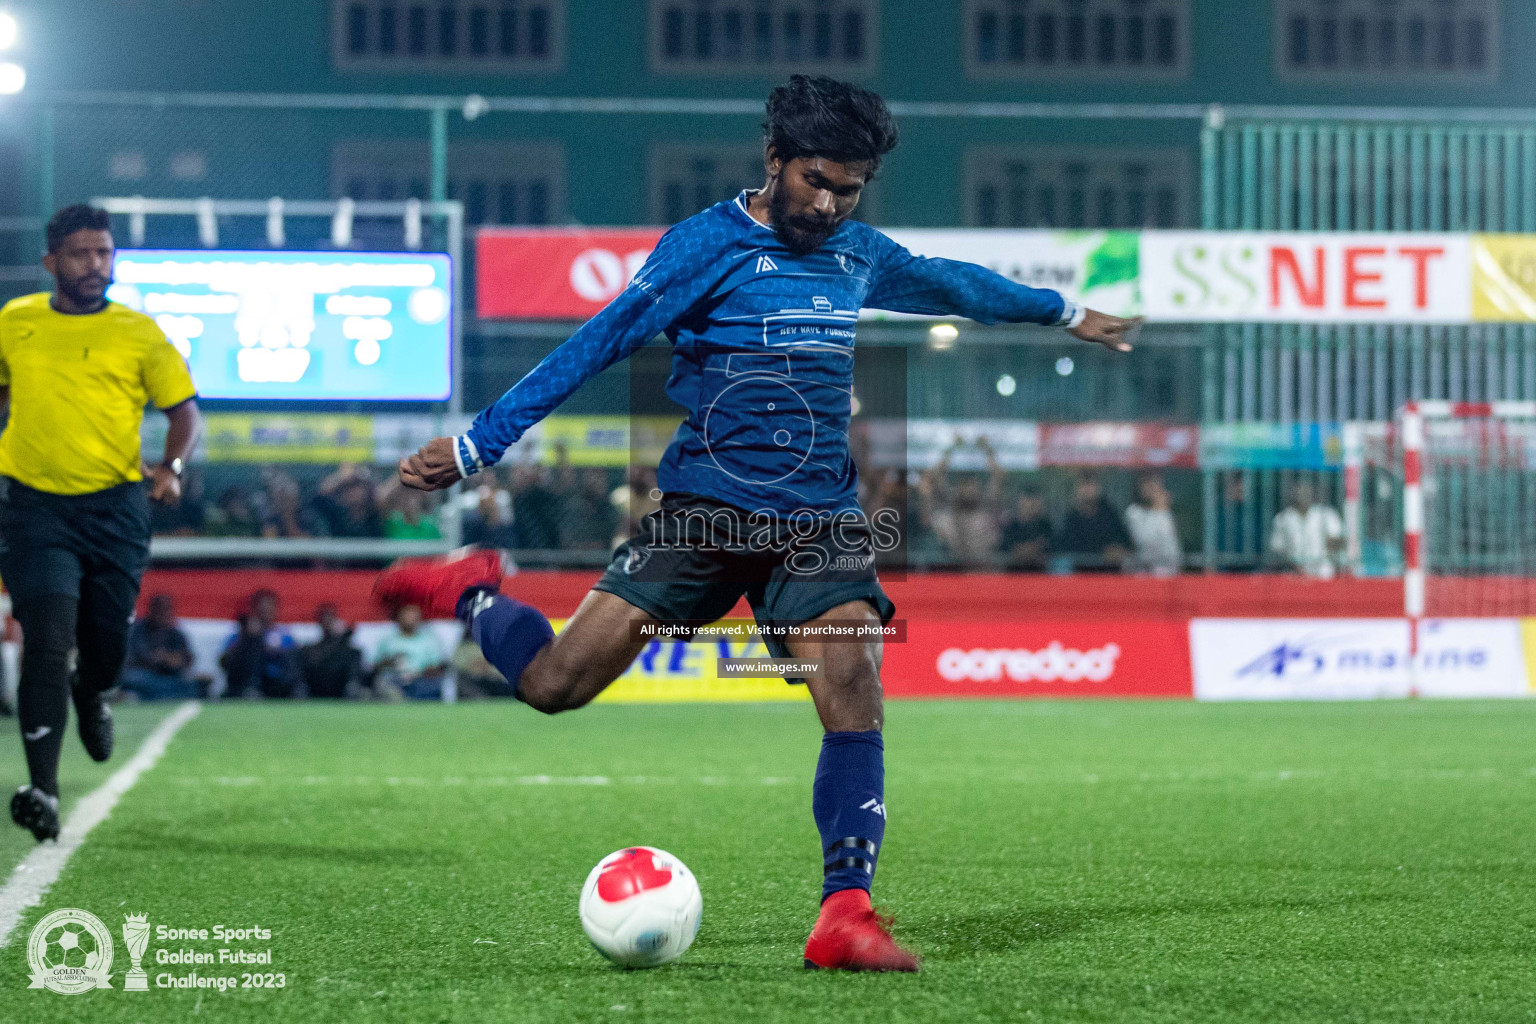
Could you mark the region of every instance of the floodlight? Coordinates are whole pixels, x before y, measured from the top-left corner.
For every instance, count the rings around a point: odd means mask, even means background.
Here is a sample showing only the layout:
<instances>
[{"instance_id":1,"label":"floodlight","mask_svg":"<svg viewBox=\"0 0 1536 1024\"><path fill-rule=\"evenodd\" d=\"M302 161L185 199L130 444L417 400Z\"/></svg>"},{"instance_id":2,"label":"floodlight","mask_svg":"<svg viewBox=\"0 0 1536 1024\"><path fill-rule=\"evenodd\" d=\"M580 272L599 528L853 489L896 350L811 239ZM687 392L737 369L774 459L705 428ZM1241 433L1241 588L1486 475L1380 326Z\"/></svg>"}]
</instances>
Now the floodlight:
<instances>
[{"instance_id":1,"label":"floodlight","mask_svg":"<svg viewBox=\"0 0 1536 1024\"><path fill-rule=\"evenodd\" d=\"M0 95L13 95L19 93L24 89L26 81L26 70L18 64L6 62L0 62Z\"/></svg>"}]
</instances>

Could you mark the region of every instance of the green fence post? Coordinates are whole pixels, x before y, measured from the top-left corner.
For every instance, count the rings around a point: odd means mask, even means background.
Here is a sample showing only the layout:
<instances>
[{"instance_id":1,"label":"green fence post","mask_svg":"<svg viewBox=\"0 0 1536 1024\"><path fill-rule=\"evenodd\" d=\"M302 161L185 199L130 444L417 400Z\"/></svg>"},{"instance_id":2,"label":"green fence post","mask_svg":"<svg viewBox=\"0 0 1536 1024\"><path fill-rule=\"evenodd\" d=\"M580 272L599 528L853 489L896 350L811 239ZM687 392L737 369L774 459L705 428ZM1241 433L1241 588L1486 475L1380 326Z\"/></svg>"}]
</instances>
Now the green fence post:
<instances>
[{"instance_id":1,"label":"green fence post","mask_svg":"<svg viewBox=\"0 0 1536 1024\"><path fill-rule=\"evenodd\" d=\"M448 196L448 110L442 106L434 106L431 110L430 141L430 200L435 203L447 202Z\"/></svg>"},{"instance_id":2,"label":"green fence post","mask_svg":"<svg viewBox=\"0 0 1536 1024\"><path fill-rule=\"evenodd\" d=\"M1224 113L1219 105L1209 107L1201 138L1202 184L1201 204L1203 229L1214 229L1218 224L1220 139ZM1217 328L1206 324L1202 329L1202 422L1208 425L1218 420L1217 403L1220 386L1217 347ZM1214 572L1217 567L1218 538L1216 534L1217 518L1217 484L1215 472L1206 468L1202 473L1202 511L1204 567L1206 572Z\"/></svg>"},{"instance_id":3,"label":"green fence post","mask_svg":"<svg viewBox=\"0 0 1536 1024\"><path fill-rule=\"evenodd\" d=\"M441 105L431 107L430 130L430 172L429 193L432 203L444 203L448 198L448 109ZM434 232L441 232L439 244L446 248L446 221L433 216Z\"/></svg>"},{"instance_id":4,"label":"green fence post","mask_svg":"<svg viewBox=\"0 0 1536 1024\"><path fill-rule=\"evenodd\" d=\"M55 208L56 178L55 153L55 107L50 104L45 104L40 108L39 143L39 183L38 204L40 214L45 221L52 216Z\"/></svg>"}]
</instances>

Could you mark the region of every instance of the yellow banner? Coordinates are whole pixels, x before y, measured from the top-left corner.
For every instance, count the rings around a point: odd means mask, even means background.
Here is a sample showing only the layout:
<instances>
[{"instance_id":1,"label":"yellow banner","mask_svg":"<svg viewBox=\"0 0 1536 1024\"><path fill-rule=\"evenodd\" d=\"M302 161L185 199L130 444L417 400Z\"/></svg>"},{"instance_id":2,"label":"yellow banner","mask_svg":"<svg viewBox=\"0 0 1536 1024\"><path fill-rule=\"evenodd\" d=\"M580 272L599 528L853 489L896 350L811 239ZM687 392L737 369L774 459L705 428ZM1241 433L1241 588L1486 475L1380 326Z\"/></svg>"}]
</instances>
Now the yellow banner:
<instances>
[{"instance_id":1,"label":"yellow banner","mask_svg":"<svg viewBox=\"0 0 1536 1024\"><path fill-rule=\"evenodd\" d=\"M205 443L208 460L218 462L324 462L371 461L373 454L373 416L358 415L291 414L287 415L210 413L206 417Z\"/></svg>"},{"instance_id":2,"label":"yellow banner","mask_svg":"<svg viewBox=\"0 0 1536 1024\"><path fill-rule=\"evenodd\" d=\"M1479 234L1473 236L1473 320L1481 322L1536 322L1536 236L1508 234Z\"/></svg>"},{"instance_id":3,"label":"yellow banner","mask_svg":"<svg viewBox=\"0 0 1536 1024\"><path fill-rule=\"evenodd\" d=\"M632 458L637 465L656 466L681 419L676 417L606 415L602 416L551 416L541 424L541 462L553 466L558 460L557 448L563 446L570 464L576 466L622 467L630 464Z\"/></svg>"},{"instance_id":4,"label":"yellow banner","mask_svg":"<svg viewBox=\"0 0 1536 1024\"><path fill-rule=\"evenodd\" d=\"M790 684L779 678L721 678L717 672L718 657L769 657L769 652L759 639L743 642L710 640L687 642L655 641L649 643L629 669L597 698L598 702L615 703L722 702L759 702L810 701L809 689L803 684ZM566 620L551 620L555 631L563 629Z\"/></svg>"},{"instance_id":5,"label":"yellow banner","mask_svg":"<svg viewBox=\"0 0 1536 1024\"><path fill-rule=\"evenodd\" d=\"M1521 640L1526 663L1528 686L1532 693L1536 693L1536 618L1522 618L1520 622Z\"/></svg>"}]
</instances>

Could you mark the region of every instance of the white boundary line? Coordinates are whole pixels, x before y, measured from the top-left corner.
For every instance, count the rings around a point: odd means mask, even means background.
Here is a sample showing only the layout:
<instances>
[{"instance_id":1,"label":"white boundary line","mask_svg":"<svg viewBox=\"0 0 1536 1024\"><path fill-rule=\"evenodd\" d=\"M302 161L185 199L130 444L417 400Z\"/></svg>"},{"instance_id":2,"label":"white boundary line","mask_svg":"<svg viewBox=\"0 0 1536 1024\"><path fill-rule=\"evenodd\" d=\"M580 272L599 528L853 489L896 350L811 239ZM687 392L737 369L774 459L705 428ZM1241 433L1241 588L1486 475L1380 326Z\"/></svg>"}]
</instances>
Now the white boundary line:
<instances>
[{"instance_id":1,"label":"white boundary line","mask_svg":"<svg viewBox=\"0 0 1536 1024\"><path fill-rule=\"evenodd\" d=\"M37 904L59 876L67 862L93 828L107 818L118 801L159 759L178 730L200 712L202 705L197 701L189 701L182 704L157 725L130 760L97 789L80 799L62 826L58 841L40 843L16 868L0 890L0 949L5 946L26 910Z\"/></svg>"}]
</instances>

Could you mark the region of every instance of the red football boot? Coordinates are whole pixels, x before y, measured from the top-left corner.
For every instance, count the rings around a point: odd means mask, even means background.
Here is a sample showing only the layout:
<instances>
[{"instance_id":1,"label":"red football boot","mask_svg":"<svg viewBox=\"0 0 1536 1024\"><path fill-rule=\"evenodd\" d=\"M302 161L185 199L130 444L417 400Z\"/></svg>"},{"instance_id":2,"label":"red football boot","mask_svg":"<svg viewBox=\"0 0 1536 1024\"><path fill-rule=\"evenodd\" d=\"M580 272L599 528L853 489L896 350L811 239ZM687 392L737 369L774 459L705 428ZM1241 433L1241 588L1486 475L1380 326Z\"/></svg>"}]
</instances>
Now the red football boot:
<instances>
[{"instance_id":1,"label":"red football boot","mask_svg":"<svg viewBox=\"0 0 1536 1024\"><path fill-rule=\"evenodd\" d=\"M808 969L827 969L883 972L888 971L917 972L921 962L894 942L888 931L889 920L873 911L868 892L861 889L848 889L835 892L823 902L818 920L807 942L803 965Z\"/></svg>"},{"instance_id":2,"label":"red football boot","mask_svg":"<svg viewBox=\"0 0 1536 1024\"><path fill-rule=\"evenodd\" d=\"M457 601L466 589L478 586L497 588L509 568L501 551L488 549L462 548L443 556L399 559L380 574L373 588L373 598L392 608L412 604L419 605L426 618L450 618L454 616Z\"/></svg>"}]
</instances>

